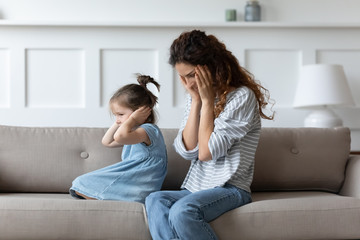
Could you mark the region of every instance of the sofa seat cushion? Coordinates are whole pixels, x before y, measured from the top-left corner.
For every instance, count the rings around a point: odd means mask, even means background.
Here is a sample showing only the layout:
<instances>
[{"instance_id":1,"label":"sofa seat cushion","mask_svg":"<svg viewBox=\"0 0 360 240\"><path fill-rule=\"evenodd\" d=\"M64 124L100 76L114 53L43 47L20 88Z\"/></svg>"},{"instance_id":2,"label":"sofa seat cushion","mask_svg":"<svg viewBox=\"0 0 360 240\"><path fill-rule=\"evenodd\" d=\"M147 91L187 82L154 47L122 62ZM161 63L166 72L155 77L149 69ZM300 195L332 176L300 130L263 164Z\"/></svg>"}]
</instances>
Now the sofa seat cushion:
<instances>
[{"instance_id":1,"label":"sofa seat cushion","mask_svg":"<svg viewBox=\"0 0 360 240\"><path fill-rule=\"evenodd\" d=\"M146 221L144 205L136 202L104 201L78 200L72 199L69 194L34 194L0 193L0 219L2 219L2 224L0 224L1 239L52 239L52 236L57 239L70 239L74 236L79 239L151 239Z\"/></svg>"},{"instance_id":2,"label":"sofa seat cushion","mask_svg":"<svg viewBox=\"0 0 360 240\"><path fill-rule=\"evenodd\" d=\"M265 239L328 239L354 239L358 237L358 230L360 227L360 200L355 198L340 196L332 193L312 191L301 191L297 192L261 192L253 193L253 202L222 215L211 223L215 231L225 239L230 240L234 239L239 240L244 239L249 240L254 239L258 240Z\"/></svg>"}]
</instances>

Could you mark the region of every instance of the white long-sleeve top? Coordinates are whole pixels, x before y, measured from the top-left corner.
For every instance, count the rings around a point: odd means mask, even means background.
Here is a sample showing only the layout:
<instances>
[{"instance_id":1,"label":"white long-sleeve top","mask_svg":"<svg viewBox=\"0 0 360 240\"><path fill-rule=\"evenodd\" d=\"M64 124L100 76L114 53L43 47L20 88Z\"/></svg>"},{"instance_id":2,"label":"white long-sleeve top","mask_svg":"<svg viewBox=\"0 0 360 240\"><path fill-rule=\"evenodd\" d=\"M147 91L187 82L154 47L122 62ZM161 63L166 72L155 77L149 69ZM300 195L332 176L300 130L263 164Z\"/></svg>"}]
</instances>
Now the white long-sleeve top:
<instances>
[{"instance_id":1,"label":"white long-sleeve top","mask_svg":"<svg viewBox=\"0 0 360 240\"><path fill-rule=\"evenodd\" d=\"M254 169L254 158L259 139L261 127L261 121L258 106L255 95L252 90L246 87L242 87L230 92L227 96L227 101L224 109L214 121L214 129L210 137L208 145L213 159L209 161L202 161L198 160L198 146L191 150L186 150L183 142L182 135L184 129L189 115L191 104L191 98L188 94L187 101L184 117L177 136L174 141L174 145L176 152L180 154L184 159L191 160L191 165L182 185L182 187L192 192L213 188L219 186L223 186L226 182L246 191L250 192L250 186L252 182Z\"/></svg>"}]
</instances>

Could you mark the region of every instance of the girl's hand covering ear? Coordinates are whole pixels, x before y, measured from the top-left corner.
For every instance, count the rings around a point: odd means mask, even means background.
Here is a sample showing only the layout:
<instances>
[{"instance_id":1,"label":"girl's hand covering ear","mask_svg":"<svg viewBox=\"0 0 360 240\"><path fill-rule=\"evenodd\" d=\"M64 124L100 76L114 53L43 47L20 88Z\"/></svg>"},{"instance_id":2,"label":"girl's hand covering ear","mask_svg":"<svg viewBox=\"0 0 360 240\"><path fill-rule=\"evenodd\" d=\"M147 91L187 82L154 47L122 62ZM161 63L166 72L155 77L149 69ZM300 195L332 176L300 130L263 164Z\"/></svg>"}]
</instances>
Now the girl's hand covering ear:
<instances>
[{"instance_id":1,"label":"girl's hand covering ear","mask_svg":"<svg viewBox=\"0 0 360 240\"><path fill-rule=\"evenodd\" d=\"M133 112L130 116L130 117L134 119L134 120L138 125L143 124L150 115L152 109L150 107L146 106L142 106Z\"/></svg>"}]
</instances>

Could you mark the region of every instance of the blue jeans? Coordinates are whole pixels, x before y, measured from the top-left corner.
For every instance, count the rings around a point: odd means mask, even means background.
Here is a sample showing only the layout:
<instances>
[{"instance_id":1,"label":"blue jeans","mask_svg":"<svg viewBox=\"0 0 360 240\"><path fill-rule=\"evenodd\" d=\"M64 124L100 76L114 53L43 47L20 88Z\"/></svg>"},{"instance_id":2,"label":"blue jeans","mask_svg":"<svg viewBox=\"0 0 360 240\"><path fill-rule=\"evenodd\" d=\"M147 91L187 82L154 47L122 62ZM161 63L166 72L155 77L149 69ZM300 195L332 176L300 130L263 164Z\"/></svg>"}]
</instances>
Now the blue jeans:
<instances>
[{"instance_id":1,"label":"blue jeans","mask_svg":"<svg viewBox=\"0 0 360 240\"><path fill-rule=\"evenodd\" d=\"M215 219L224 213L228 211L251 202L251 194L227 183L224 187L218 187L193 193L187 190L175 191L161 191L152 193L146 198L145 202L149 225L150 232L154 240L162 240L179 239L183 240L192 239L203 240L218 239L209 222Z\"/></svg>"}]
</instances>

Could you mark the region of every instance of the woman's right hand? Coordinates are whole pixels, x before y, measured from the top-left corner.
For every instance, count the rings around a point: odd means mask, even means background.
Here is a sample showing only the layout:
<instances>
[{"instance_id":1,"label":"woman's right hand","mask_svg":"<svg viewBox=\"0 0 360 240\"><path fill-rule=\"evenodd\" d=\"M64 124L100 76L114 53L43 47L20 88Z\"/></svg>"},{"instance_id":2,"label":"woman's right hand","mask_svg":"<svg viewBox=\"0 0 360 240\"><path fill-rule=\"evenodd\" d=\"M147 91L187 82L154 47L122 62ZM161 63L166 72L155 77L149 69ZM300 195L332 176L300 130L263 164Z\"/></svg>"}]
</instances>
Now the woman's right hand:
<instances>
[{"instance_id":1,"label":"woman's right hand","mask_svg":"<svg viewBox=\"0 0 360 240\"><path fill-rule=\"evenodd\" d=\"M186 90L190 95L192 99L192 101L196 101L201 102L201 99L199 94L198 87L195 80L191 82L186 80L185 77L179 76L182 84Z\"/></svg>"}]
</instances>

